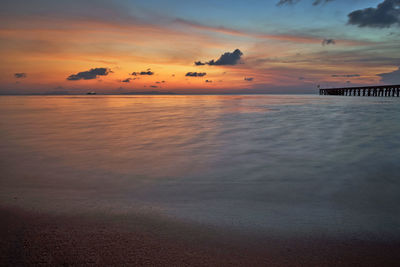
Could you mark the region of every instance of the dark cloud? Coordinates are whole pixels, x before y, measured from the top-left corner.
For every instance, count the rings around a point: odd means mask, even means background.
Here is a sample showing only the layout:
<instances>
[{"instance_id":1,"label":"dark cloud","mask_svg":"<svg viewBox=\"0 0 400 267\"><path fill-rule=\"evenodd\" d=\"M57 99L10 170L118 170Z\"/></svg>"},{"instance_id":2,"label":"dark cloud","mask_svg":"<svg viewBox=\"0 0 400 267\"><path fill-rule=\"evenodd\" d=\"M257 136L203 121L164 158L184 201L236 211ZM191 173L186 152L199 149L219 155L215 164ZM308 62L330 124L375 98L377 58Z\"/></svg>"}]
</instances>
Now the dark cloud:
<instances>
[{"instance_id":1,"label":"dark cloud","mask_svg":"<svg viewBox=\"0 0 400 267\"><path fill-rule=\"evenodd\" d=\"M291 5L295 4L301 0L280 0L277 4L277 6L285 5L286 4Z\"/></svg>"},{"instance_id":2,"label":"dark cloud","mask_svg":"<svg viewBox=\"0 0 400 267\"><path fill-rule=\"evenodd\" d=\"M322 42L322 44L323 46L328 45L335 45L336 43L337 42L333 39L324 39Z\"/></svg>"},{"instance_id":3,"label":"dark cloud","mask_svg":"<svg viewBox=\"0 0 400 267\"><path fill-rule=\"evenodd\" d=\"M245 77L244 80L247 81L251 82L255 79L252 77Z\"/></svg>"},{"instance_id":4,"label":"dark cloud","mask_svg":"<svg viewBox=\"0 0 400 267\"><path fill-rule=\"evenodd\" d=\"M335 77L342 77L347 78L360 77L360 75L358 74L353 74L341 75L335 74L330 76Z\"/></svg>"},{"instance_id":5,"label":"dark cloud","mask_svg":"<svg viewBox=\"0 0 400 267\"><path fill-rule=\"evenodd\" d=\"M301 0L280 0L277 4L277 6L286 5L284 4L291 5L298 3ZM324 3L330 2L335 0L315 0L313 3L314 6Z\"/></svg>"},{"instance_id":6,"label":"dark cloud","mask_svg":"<svg viewBox=\"0 0 400 267\"><path fill-rule=\"evenodd\" d=\"M398 69L392 72L386 73L376 74L381 77L381 82L385 83L386 84L400 84L400 66Z\"/></svg>"},{"instance_id":7,"label":"dark cloud","mask_svg":"<svg viewBox=\"0 0 400 267\"><path fill-rule=\"evenodd\" d=\"M189 72L184 76L189 77L202 77L206 75L206 73L194 72Z\"/></svg>"},{"instance_id":8,"label":"dark cloud","mask_svg":"<svg viewBox=\"0 0 400 267\"><path fill-rule=\"evenodd\" d=\"M238 49L237 49L232 52L227 52L220 56L220 58L216 60L211 60L207 62L203 62L199 61L195 62L195 65L199 66L202 65L214 65L218 66L227 65L235 65L239 63L242 55L244 54Z\"/></svg>"},{"instance_id":9,"label":"dark cloud","mask_svg":"<svg viewBox=\"0 0 400 267\"><path fill-rule=\"evenodd\" d=\"M149 87L154 88L158 88L158 86L152 85Z\"/></svg>"},{"instance_id":10,"label":"dark cloud","mask_svg":"<svg viewBox=\"0 0 400 267\"><path fill-rule=\"evenodd\" d=\"M206 83L212 83L212 80L205 80Z\"/></svg>"},{"instance_id":11,"label":"dark cloud","mask_svg":"<svg viewBox=\"0 0 400 267\"><path fill-rule=\"evenodd\" d=\"M21 78L26 78L27 76L27 74L25 73L16 73L15 72L14 77L18 79Z\"/></svg>"},{"instance_id":12,"label":"dark cloud","mask_svg":"<svg viewBox=\"0 0 400 267\"><path fill-rule=\"evenodd\" d=\"M120 82L129 83L132 79L132 78L128 78L123 80Z\"/></svg>"},{"instance_id":13,"label":"dark cloud","mask_svg":"<svg viewBox=\"0 0 400 267\"><path fill-rule=\"evenodd\" d=\"M95 68L88 71L80 72L77 74L73 74L68 77L67 80L74 81L83 79L84 80L96 79L98 75L99 76L105 76L112 72L111 71L111 70L107 68Z\"/></svg>"},{"instance_id":14,"label":"dark cloud","mask_svg":"<svg viewBox=\"0 0 400 267\"><path fill-rule=\"evenodd\" d=\"M324 3L330 2L335 0L315 0L313 3L314 6Z\"/></svg>"},{"instance_id":15,"label":"dark cloud","mask_svg":"<svg viewBox=\"0 0 400 267\"><path fill-rule=\"evenodd\" d=\"M356 25L359 27L365 27L382 28L389 27L396 24L400 26L400 0L385 0L375 8L368 8L351 12L348 16L348 24Z\"/></svg>"},{"instance_id":16,"label":"dark cloud","mask_svg":"<svg viewBox=\"0 0 400 267\"><path fill-rule=\"evenodd\" d=\"M306 78L304 77L298 77L298 80L304 80Z\"/></svg>"},{"instance_id":17,"label":"dark cloud","mask_svg":"<svg viewBox=\"0 0 400 267\"><path fill-rule=\"evenodd\" d=\"M131 75L135 76L140 75L154 75L154 72L151 71L151 69L147 69L146 71L137 72L133 72Z\"/></svg>"}]
</instances>

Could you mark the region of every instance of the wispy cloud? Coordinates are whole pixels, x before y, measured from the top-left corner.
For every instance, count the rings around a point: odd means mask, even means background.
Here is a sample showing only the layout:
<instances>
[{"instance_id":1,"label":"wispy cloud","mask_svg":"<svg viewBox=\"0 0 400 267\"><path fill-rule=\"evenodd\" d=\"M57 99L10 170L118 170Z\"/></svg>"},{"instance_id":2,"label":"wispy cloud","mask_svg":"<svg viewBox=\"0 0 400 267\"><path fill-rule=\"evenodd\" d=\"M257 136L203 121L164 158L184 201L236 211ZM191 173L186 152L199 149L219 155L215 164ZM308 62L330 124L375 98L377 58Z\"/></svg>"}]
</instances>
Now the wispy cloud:
<instances>
[{"instance_id":1,"label":"wispy cloud","mask_svg":"<svg viewBox=\"0 0 400 267\"><path fill-rule=\"evenodd\" d=\"M257 39L264 40L274 40L278 41L294 43L317 44L321 44L321 37L317 36L309 35L301 33L287 33L275 34L255 32L256 31L238 30L234 29L220 26L210 26L195 22L181 19L175 19L174 22L182 25L188 27L204 31L219 33L233 36L237 36ZM339 39L341 45L355 46L366 45L371 44L371 42L354 40L346 39Z\"/></svg>"},{"instance_id":2,"label":"wispy cloud","mask_svg":"<svg viewBox=\"0 0 400 267\"><path fill-rule=\"evenodd\" d=\"M277 6L288 5L293 5L301 1L299 0L280 0L277 4ZM315 6L321 4L333 1L335 0L313 0L315 1L311 4Z\"/></svg>"},{"instance_id":3,"label":"wispy cloud","mask_svg":"<svg viewBox=\"0 0 400 267\"><path fill-rule=\"evenodd\" d=\"M333 77L342 77L347 78L360 77L360 74L344 74L342 75L334 74L330 76Z\"/></svg>"}]
</instances>

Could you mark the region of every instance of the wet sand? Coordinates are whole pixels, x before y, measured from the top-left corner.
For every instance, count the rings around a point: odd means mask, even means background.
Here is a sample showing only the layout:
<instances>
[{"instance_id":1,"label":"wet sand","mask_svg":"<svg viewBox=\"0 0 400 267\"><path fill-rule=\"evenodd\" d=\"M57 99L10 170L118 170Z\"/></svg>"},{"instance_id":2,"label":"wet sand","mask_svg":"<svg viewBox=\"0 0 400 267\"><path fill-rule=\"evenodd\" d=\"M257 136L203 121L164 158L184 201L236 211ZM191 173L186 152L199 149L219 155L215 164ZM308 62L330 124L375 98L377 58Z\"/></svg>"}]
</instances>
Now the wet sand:
<instances>
[{"instance_id":1,"label":"wet sand","mask_svg":"<svg viewBox=\"0 0 400 267\"><path fill-rule=\"evenodd\" d=\"M112 265L189 266L397 266L400 261L400 242L395 240L389 241L360 240L354 239L342 240L307 237L301 238L286 238L259 236L252 236L221 229L210 228L205 226L176 222L143 216L120 216L115 217L108 215L57 215L40 212L26 211L18 208L2 207L0 211L0 266L26 266L35 265L48 266L71 265L86 265L107 266Z\"/></svg>"}]
</instances>

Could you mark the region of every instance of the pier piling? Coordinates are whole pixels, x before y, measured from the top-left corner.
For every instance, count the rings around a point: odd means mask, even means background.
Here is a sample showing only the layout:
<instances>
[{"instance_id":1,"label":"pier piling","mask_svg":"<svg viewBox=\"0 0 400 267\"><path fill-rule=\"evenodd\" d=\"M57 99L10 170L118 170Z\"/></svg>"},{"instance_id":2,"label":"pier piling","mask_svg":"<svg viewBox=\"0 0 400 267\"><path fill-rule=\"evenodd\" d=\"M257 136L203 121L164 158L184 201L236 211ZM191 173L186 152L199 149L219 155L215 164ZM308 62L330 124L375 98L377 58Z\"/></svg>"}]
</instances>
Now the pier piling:
<instances>
[{"instance_id":1,"label":"pier piling","mask_svg":"<svg viewBox=\"0 0 400 267\"><path fill-rule=\"evenodd\" d=\"M376 96L385 97L400 97L400 85L385 85L381 86L371 86L357 87L335 88L331 88L319 89L319 95L331 95L354 96L373 96L378 97Z\"/></svg>"}]
</instances>

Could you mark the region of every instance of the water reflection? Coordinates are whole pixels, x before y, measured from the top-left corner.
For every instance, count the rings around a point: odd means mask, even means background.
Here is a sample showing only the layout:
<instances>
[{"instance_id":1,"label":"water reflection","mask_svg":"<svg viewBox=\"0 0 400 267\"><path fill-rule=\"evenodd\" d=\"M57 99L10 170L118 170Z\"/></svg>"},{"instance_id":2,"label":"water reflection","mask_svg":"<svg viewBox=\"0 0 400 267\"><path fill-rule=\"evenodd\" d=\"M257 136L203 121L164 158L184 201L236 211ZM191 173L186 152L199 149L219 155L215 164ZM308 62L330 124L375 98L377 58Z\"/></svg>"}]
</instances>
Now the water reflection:
<instances>
[{"instance_id":1,"label":"water reflection","mask_svg":"<svg viewBox=\"0 0 400 267\"><path fill-rule=\"evenodd\" d=\"M274 228L307 231L333 230L337 232L365 232L399 234L400 192L397 175L400 171L397 161L400 157L399 121L400 107L398 99L355 98L308 96L51 96L47 97L0 97L1 142L0 147L1 181L0 197L4 203L11 203L14 195L21 195L26 201L19 204L41 208L53 206L78 209L107 207L115 211L128 210L133 206L156 207L165 213L184 219L249 228Z\"/></svg>"}]
</instances>

